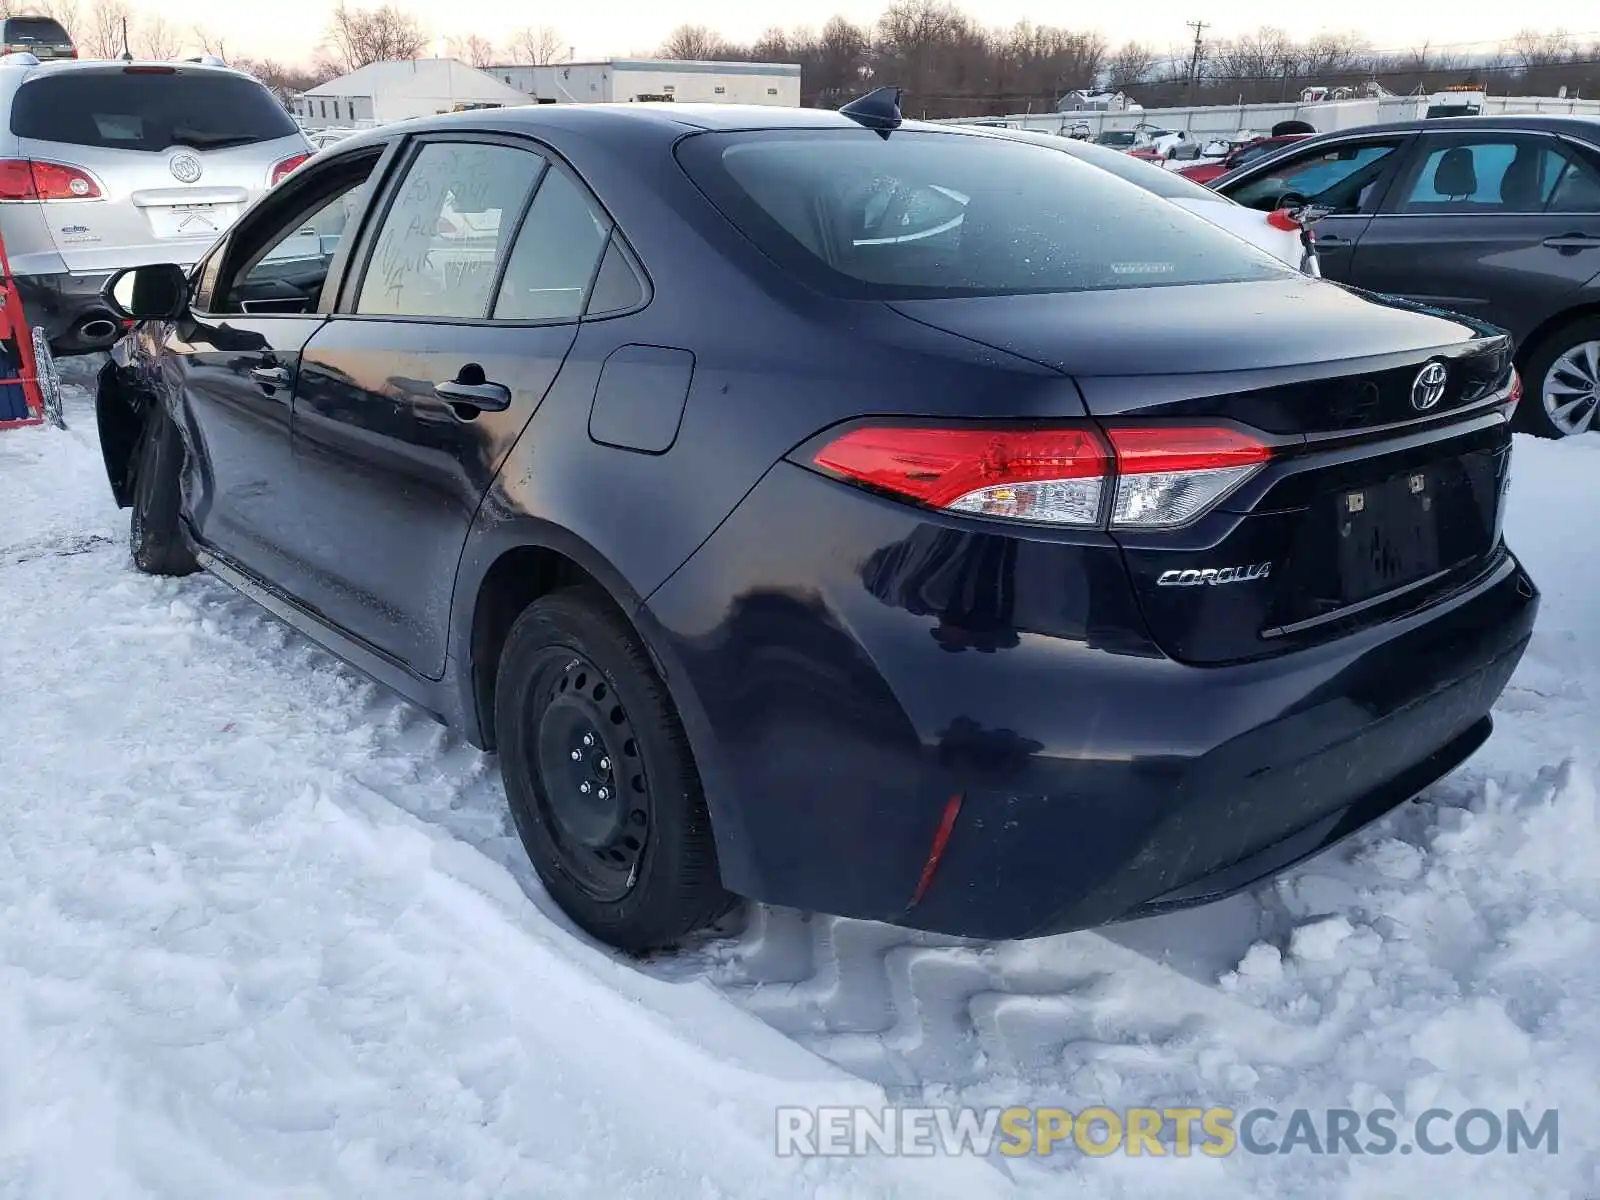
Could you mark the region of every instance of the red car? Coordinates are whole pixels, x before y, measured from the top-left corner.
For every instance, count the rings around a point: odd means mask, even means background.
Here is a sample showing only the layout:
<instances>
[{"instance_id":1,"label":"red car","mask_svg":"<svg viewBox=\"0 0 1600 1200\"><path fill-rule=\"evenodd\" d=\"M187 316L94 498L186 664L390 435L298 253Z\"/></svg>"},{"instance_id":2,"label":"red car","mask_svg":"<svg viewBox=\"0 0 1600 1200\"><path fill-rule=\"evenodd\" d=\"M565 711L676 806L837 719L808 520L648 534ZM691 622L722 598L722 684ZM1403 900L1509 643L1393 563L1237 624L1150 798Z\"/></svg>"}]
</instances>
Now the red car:
<instances>
[{"instance_id":1,"label":"red car","mask_svg":"<svg viewBox=\"0 0 1600 1200\"><path fill-rule=\"evenodd\" d=\"M1296 133L1257 139L1234 151L1224 158L1204 161L1181 168L1177 172L1194 182L1208 185L1228 172L1261 158L1280 148L1313 135L1308 133Z\"/></svg>"}]
</instances>

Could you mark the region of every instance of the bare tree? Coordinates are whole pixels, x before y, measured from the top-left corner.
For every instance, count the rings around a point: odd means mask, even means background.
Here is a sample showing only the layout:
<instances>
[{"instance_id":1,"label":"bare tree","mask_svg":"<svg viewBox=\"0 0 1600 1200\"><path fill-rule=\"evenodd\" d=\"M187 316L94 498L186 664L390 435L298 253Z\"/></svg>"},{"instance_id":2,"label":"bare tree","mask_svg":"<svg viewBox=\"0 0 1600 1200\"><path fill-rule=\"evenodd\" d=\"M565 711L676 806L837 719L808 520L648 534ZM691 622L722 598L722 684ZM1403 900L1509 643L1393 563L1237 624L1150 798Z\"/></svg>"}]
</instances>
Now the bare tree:
<instances>
[{"instance_id":1,"label":"bare tree","mask_svg":"<svg viewBox=\"0 0 1600 1200\"><path fill-rule=\"evenodd\" d=\"M135 49L140 57L153 60L168 60L176 57L182 48L183 40L178 30L157 13L141 20L133 36Z\"/></svg>"},{"instance_id":2,"label":"bare tree","mask_svg":"<svg viewBox=\"0 0 1600 1200\"><path fill-rule=\"evenodd\" d=\"M1513 60L1525 70L1563 62L1572 56L1569 34L1562 30L1545 33L1525 28L1512 39L1509 50Z\"/></svg>"},{"instance_id":3,"label":"bare tree","mask_svg":"<svg viewBox=\"0 0 1600 1200\"><path fill-rule=\"evenodd\" d=\"M84 57L99 59L115 59L123 53L124 26L131 16L126 0L94 0L75 39Z\"/></svg>"},{"instance_id":4,"label":"bare tree","mask_svg":"<svg viewBox=\"0 0 1600 1200\"><path fill-rule=\"evenodd\" d=\"M705 25L685 24L676 28L669 36L659 52L662 58L678 60L715 60L727 58L728 48L722 37Z\"/></svg>"},{"instance_id":5,"label":"bare tree","mask_svg":"<svg viewBox=\"0 0 1600 1200\"><path fill-rule=\"evenodd\" d=\"M213 54L228 62L225 45L225 39L212 33L209 29L197 24L192 31L194 39L205 54Z\"/></svg>"},{"instance_id":6,"label":"bare tree","mask_svg":"<svg viewBox=\"0 0 1600 1200\"><path fill-rule=\"evenodd\" d=\"M464 38L449 38L446 44L449 55L476 68L483 68L492 64L496 56L495 47L490 40L474 33Z\"/></svg>"},{"instance_id":7,"label":"bare tree","mask_svg":"<svg viewBox=\"0 0 1600 1200\"><path fill-rule=\"evenodd\" d=\"M42 2L30 4L18 4L8 3L0 4L0 8L12 15L35 14L53 18L71 33L75 33L78 27L79 7L77 0L42 0Z\"/></svg>"},{"instance_id":8,"label":"bare tree","mask_svg":"<svg viewBox=\"0 0 1600 1200\"><path fill-rule=\"evenodd\" d=\"M549 65L563 60L567 54L565 39L558 30L550 26L534 26L521 29L512 36L509 45L513 57L517 63L528 65Z\"/></svg>"},{"instance_id":9,"label":"bare tree","mask_svg":"<svg viewBox=\"0 0 1600 1200\"><path fill-rule=\"evenodd\" d=\"M1153 48L1142 42L1130 41L1123 44L1107 61L1108 85L1114 90L1123 90L1146 81L1153 73L1159 57Z\"/></svg>"},{"instance_id":10,"label":"bare tree","mask_svg":"<svg viewBox=\"0 0 1600 1200\"><path fill-rule=\"evenodd\" d=\"M337 0L325 38L325 48L333 59L349 72L375 62L413 59L421 56L429 41L415 16L391 3L372 9L351 8L344 0Z\"/></svg>"}]
</instances>

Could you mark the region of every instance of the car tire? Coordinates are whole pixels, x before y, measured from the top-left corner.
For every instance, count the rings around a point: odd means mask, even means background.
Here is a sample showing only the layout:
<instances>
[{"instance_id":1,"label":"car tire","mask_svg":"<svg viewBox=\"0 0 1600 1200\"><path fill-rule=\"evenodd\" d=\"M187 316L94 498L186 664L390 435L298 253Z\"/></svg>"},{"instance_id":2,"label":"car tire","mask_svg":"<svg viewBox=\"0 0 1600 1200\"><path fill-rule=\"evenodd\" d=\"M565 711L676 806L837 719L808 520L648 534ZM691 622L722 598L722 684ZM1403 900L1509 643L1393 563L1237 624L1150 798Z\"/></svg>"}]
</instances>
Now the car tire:
<instances>
[{"instance_id":1,"label":"car tire","mask_svg":"<svg viewBox=\"0 0 1600 1200\"><path fill-rule=\"evenodd\" d=\"M1581 351L1587 347L1595 347L1596 359L1600 362L1600 316L1585 316L1569 322L1550 332L1530 348L1523 364L1524 396L1517 409L1516 427L1525 432L1546 438L1556 439L1572 436L1574 432L1600 431L1600 395L1600 378L1589 378L1596 396L1587 409L1580 407L1578 413L1588 413L1588 425L1584 430L1565 428L1557 422L1545 403L1546 386L1554 367L1569 355ZM1577 383L1583 373L1594 377L1600 374L1585 364L1580 376L1561 371L1562 380L1570 384Z\"/></svg>"},{"instance_id":2,"label":"car tire","mask_svg":"<svg viewBox=\"0 0 1600 1200\"><path fill-rule=\"evenodd\" d=\"M150 410L134 455L135 471L130 520L130 552L135 567L146 575L179 577L194 573L200 566L182 538L180 526L180 488L184 449L179 430L160 408Z\"/></svg>"},{"instance_id":3,"label":"car tire","mask_svg":"<svg viewBox=\"0 0 1600 1200\"><path fill-rule=\"evenodd\" d=\"M604 593L591 586L559 590L533 603L515 621L502 651L495 689L495 729L501 768L511 812L527 854L550 895L579 927L603 942L632 954L672 946L728 911L736 901L721 886L709 815L696 768L676 710L644 646Z\"/></svg>"}]
</instances>

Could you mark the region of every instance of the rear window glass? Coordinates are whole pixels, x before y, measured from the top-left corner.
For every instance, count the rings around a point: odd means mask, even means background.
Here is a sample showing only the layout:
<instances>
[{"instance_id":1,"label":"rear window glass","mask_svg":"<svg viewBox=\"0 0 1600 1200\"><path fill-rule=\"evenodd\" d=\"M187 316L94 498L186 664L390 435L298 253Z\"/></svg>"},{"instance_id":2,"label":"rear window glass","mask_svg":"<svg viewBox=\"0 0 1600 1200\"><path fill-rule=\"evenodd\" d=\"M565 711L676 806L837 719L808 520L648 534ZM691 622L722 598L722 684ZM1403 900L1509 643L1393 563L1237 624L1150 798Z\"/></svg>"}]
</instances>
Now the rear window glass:
<instances>
[{"instance_id":1,"label":"rear window glass","mask_svg":"<svg viewBox=\"0 0 1600 1200\"><path fill-rule=\"evenodd\" d=\"M27 41L52 44L69 43L71 39L64 28L54 20L41 18L9 18L3 24L4 38L7 43L17 43Z\"/></svg>"},{"instance_id":2,"label":"rear window glass","mask_svg":"<svg viewBox=\"0 0 1600 1200\"><path fill-rule=\"evenodd\" d=\"M72 71L30 79L18 89L11 112L11 132L20 138L86 146L159 152L178 145L204 150L240 146L290 136L297 131L291 118L263 87L248 78L212 74L139 74Z\"/></svg>"},{"instance_id":3,"label":"rear window glass","mask_svg":"<svg viewBox=\"0 0 1600 1200\"><path fill-rule=\"evenodd\" d=\"M1225 197L1177 173L1110 148L1060 138L1063 145L1054 148L1137 185L1146 190L1166 199L1219 201L1231 204Z\"/></svg>"},{"instance_id":4,"label":"rear window glass","mask_svg":"<svg viewBox=\"0 0 1600 1200\"><path fill-rule=\"evenodd\" d=\"M767 254L812 286L831 294L863 300L1063 292L1258 280L1281 276L1288 268L1209 223L1137 186L1062 152L1004 138L902 130L885 139L866 129L696 135L679 144L680 162L718 207Z\"/></svg>"}]
</instances>

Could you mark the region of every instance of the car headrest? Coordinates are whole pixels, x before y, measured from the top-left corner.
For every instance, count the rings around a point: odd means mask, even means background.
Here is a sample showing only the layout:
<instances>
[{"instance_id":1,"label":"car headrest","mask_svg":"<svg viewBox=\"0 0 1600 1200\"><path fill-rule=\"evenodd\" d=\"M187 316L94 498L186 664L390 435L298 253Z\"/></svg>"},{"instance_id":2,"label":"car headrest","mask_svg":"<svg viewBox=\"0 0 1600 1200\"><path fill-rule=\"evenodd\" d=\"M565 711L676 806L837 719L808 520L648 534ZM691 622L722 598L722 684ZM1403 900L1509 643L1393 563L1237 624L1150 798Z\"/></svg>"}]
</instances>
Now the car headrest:
<instances>
[{"instance_id":1,"label":"car headrest","mask_svg":"<svg viewBox=\"0 0 1600 1200\"><path fill-rule=\"evenodd\" d=\"M1435 171L1433 187L1438 194L1448 197L1468 197L1476 192L1478 186L1473 155L1469 147L1457 146L1445 151Z\"/></svg>"},{"instance_id":2,"label":"car headrest","mask_svg":"<svg viewBox=\"0 0 1600 1200\"><path fill-rule=\"evenodd\" d=\"M1526 145L1519 147L1512 161L1508 166L1501 180L1500 193L1502 204L1509 208L1521 210L1538 208L1540 204L1540 185L1539 170L1541 151Z\"/></svg>"}]
</instances>

